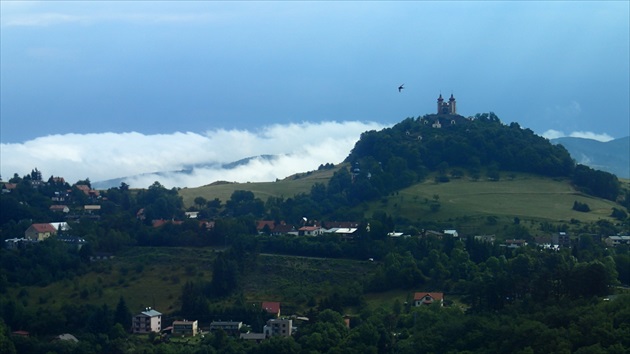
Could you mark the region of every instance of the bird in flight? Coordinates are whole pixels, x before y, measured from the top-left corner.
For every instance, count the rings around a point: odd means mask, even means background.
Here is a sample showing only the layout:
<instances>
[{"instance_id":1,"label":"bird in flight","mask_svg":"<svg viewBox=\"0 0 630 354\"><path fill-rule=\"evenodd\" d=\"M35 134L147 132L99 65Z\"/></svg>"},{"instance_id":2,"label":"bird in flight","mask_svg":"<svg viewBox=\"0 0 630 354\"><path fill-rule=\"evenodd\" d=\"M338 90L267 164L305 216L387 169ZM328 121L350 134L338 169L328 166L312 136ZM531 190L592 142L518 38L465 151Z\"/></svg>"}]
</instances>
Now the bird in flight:
<instances>
[{"instance_id":1,"label":"bird in flight","mask_svg":"<svg viewBox=\"0 0 630 354\"><path fill-rule=\"evenodd\" d=\"M401 92L404 88L404 84L402 84L398 87L398 91Z\"/></svg>"}]
</instances>

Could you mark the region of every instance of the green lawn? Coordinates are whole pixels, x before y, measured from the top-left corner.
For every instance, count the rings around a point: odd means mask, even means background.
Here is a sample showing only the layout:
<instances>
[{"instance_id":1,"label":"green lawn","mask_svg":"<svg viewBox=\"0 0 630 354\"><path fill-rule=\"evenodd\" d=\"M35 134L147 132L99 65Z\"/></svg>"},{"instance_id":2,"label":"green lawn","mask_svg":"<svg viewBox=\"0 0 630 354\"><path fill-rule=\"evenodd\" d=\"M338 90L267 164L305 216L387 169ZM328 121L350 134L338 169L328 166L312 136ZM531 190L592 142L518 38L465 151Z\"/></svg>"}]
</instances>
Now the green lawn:
<instances>
[{"instance_id":1,"label":"green lawn","mask_svg":"<svg viewBox=\"0 0 630 354\"><path fill-rule=\"evenodd\" d=\"M569 222L572 218L586 223L602 219L609 219L612 207L619 207L616 203L587 195L574 190L567 180L556 180L528 174L514 174L515 178L504 178L498 181L479 180L475 181L466 178L454 179L446 183L435 183L432 179L405 189L383 200L369 204L368 215L378 209L383 210L392 215L404 217L411 220L446 220L458 218L483 218L490 216L536 220L547 220L553 222ZM574 201L588 204L591 211L587 213L572 211ZM429 207L437 194L440 205L439 211L433 213Z\"/></svg>"}]
</instances>

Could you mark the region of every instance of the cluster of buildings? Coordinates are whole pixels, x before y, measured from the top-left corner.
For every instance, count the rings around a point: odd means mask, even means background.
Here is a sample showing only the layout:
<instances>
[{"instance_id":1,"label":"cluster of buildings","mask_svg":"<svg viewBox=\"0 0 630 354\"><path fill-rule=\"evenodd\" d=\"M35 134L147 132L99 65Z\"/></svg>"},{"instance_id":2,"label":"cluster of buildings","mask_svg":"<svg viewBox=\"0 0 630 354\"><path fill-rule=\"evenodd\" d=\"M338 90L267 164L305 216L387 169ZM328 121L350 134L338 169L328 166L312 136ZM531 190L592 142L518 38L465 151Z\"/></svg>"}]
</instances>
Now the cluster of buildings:
<instances>
[{"instance_id":1,"label":"cluster of buildings","mask_svg":"<svg viewBox=\"0 0 630 354\"><path fill-rule=\"evenodd\" d=\"M292 316L288 317L282 317L280 311L280 302L262 302L261 308L267 311L271 318L267 320L262 332L257 332L245 331L246 325L241 321L212 321L208 328L210 332L221 330L228 335L237 336L241 339L259 342L269 338L278 336L283 337L289 337L293 335L297 329L294 323L294 319L308 321L308 318ZM132 332L138 334L145 334L153 332L157 333L168 334L175 337L190 336L195 336L202 333L202 331L197 320L176 320L172 321L170 326L163 328L163 314L149 307L132 317ZM435 304L439 306L444 306L444 294L441 292L415 292L412 305L417 307ZM345 317L346 324L349 328L349 319Z\"/></svg>"},{"instance_id":2,"label":"cluster of buildings","mask_svg":"<svg viewBox=\"0 0 630 354\"><path fill-rule=\"evenodd\" d=\"M245 326L242 321L212 321L208 328L210 332L220 330L229 335L235 336L247 340L259 341L275 336L290 337L296 329L291 318L284 318L280 316L280 302L263 302L261 306L271 317L266 323L262 332L258 333L244 331ZM176 320L172 321L170 326L163 327L163 314L149 307L132 317L132 333L143 334L152 332L166 334L177 337L186 336L195 336L203 332L202 331L197 320Z\"/></svg>"}]
</instances>

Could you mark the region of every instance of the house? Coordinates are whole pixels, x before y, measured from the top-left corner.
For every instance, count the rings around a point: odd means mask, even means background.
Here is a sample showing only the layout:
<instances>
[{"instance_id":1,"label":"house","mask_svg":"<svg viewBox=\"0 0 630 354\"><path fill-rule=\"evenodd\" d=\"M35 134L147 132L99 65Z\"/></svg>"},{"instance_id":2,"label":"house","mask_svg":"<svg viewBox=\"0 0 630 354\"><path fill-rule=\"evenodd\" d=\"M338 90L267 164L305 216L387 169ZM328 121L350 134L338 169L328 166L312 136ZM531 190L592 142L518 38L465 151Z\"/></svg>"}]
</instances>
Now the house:
<instances>
[{"instance_id":1,"label":"house","mask_svg":"<svg viewBox=\"0 0 630 354\"><path fill-rule=\"evenodd\" d=\"M97 212L101 210L101 205L84 205L84 212L91 214L92 213Z\"/></svg>"},{"instance_id":2,"label":"house","mask_svg":"<svg viewBox=\"0 0 630 354\"><path fill-rule=\"evenodd\" d=\"M71 342L78 343L79 341L74 335L67 333L56 336L54 339L56 340L65 341Z\"/></svg>"},{"instance_id":3,"label":"house","mask_svg":"<svg viewBox=\"0 0 630 354\"><path fill-rule=\"evenodd\" d=\"M423 236L426 237L434 237L438 239L443 239L441 238L445 235L441 232L432 230L426 230L424 231L423 232Z\"/></svg>"},{"instance_id":4,"label":"house","mask_svg":"<svg viewBox=\"0 0 630 354\"><path fill-rule=\"evenodd\" d=\"M197 219L198 217L199 212L197 211L191 211L189 212L185 212L185 214L186 218L191 219Z\"/></svg>"},{"instance_id":5,"label":"house","mask_svg":"<svg viewBox=\"0 0 630 354\"><path fill-rule=\"evenodd\" d=\"M266 334L264 333L246 332L248 333L241 333L239 338L248 341L252 341L258 343L262 342L266 338Z\"/></svg>"},{"instance_id":6,"label":"house","mask_svg":"<svg viewBox=\"0 0 630 354\"><path fill-rule=\"evenodd\" d=\"M510 240L506 240L504 246L508 248L519 248L527 245L527 242L523 239L514 239Z\"/></svg>"},{"instance_id":7,"label":"house","mask_svg":"<svg viewBox=\"0 0 630 354\"><path fill-rule=\"evenodd\" d=\"M342 222L332 221L334 222L327 221L329 222L324 222L323 221L322 226L328 229L337 228L357 228L359 227L359 223L355 222L350 222L346 221Z\"/></svg>"},{"instance_id":8,"label":"house","mask_svg":"<svg viewBox=\"0 0 630 354\"><path fill-rule=\"evenodd\" d=\"M70 229L70 227L68 223L66 222L53 222L49 223L57 230L60 231L69 231Z\"/></svg>"},{"instance_id":9,"label":"house","mask_svg":"<svg viewBox=\"0 0 630 354\"><path fill-rule=\"evenodd\" d=\"M451 229L447 229L449 230L444 230L443 234L446 235L450 235L455 238L459 237L457 230Z\"/></svg>"},{"instance_id":10,"label":"house","mask_svg":"<svg viewBox=\"0 0 630 354\"><path fill-rule=\"evenodd\" d=\"M6 249L11 250L15 250L24 247L27 243L32 241L25 238L13 238L9 239L6 239L4 245Z\"/></svg>"},{"instance_id":11,"label":"house","mask_svg":"<svg viewBox=\"0 0 630 354\"><path fill-rule=\"evenodd\" d=\"M565 232L558 232L552 236L552 243L553 245L557 245L560 247L566 248L570 248L571 246L571 240L569 234Z\"/></svg>"},{"instance_id":12,"label":"house","mask_svg":"<svg viewBox=\"0 0 630 354\"><path fill-rule=\"evenodd\" d=\"M608 236L604 241L608 247L614 247L625 244L626 245L630 245L630 236Z\"/></svg>"},{"instance_id":13,"label":"house","mask_svg":"<svg viewBox=\"0 0 630 354\"><path fill-rule=\"evenodd\" d=\"M198 332L198 320L192 321L182 320L184 321L174 321L172 325L172 334L179 336L196 336Z\"/></svg>"},{"instance_id":14,"label":"house","mask_svg":"<svg viewBox=\"0 0 630 354\"><path fill-rule=\"evenodd\" d=\"M99 191L91 189L90 186L81 184L76 184L75 187L81 191L87 196L93 198L98 198L100 195Z\"/></svg>"},{"instance_id":15,"label":"house","mask_svg":"<svg viewBox=\"0 0 630 354\"><path fill-rule=\"evenodd\" d=\"M276 318L280 316L280 302L262 302L261 308L265 310L270 314L274 315Z\"/></svg>"},{"instance_id":16,"label":"house","mask_svg":"<svg viewBox=\"0 0 630 354\"><path fill-rule=\"evenodd\" d=\"M270 235L281 235L293 233L297 233L294 227L291 225L286 224L286 222L282 221L278 223L272 220L258 220L256 226L257 232L260 234L267 233Z\"/></svg>"},{"instance_id":17,"label":"house","mask_svg":"<svg viewBox=\"0 0 630 354\"><path fill-rule=\"evenodd\" d=\"M354 238L355 234L358 229L356 228L347 228L335 227L337 228L332 228L325 231L328 234L333 234L338 236L342 239L349 240Z\"/></svg>"},{"instance_id":18,"label":"house","mask_svg":"<svg viewBox=\"0 0 630 354\"><path fill-rule=\"evenodd\" d=\"M161 324L162 314L155 310L148 307L142 312L132 317L132 333L140 333L161 332Z\"/></svg>"},{"instance_id":19,"label":"house","mask_svg":"<svg viewBox=\"0 0 630 354\"><path fill-rule=\"evenodd\" d=\"M267 229L270 233L275 227L275 221L271 220L258 220L257 223L256 228L258 233L264 233Z\"/></svg>"},{"instance_id":20,"label":"house","mask_svg":"<svg viewBox=\"0 0 630 354\"><path fill-rule=\"evenodd\" d=\"M475 241L478 241L486 243L494 244L496 237L493 233L492 235L475 235L474 238Z\"/></svg>"},{"instance_id":21,"label":"house","mask_svg":"<svg viewBox=\"0 0 630 354\"><path fill-rule=\"evenodd\" d=\"M281 224L275 226L271 233L274 235L281 235L290 234L297 235L298 233L293 225L290 225L285 223L281 223Z\"/></svg>"},{"instance_id":22,"label":"house","mask_svg":"<svg viewBox=\"0 0 630 354\"><path fill-rule=\"evenodd\" d=\"M293 328L292 327L292 319L270 319L264 327L263 331L266 337L279 336L288 337L292 335Z\"/></svg>"},{"instance_id":23,"label":"house","mask_svg":"<svg viewBox=\"0 0 630 354\"><path fill-rule=\"evenodd\" d=\"M443 306L443 299L444 295L440 292L416 292L414 295L414 306L418 306L427 305L435 303L439 303L440 306Z\"/></svg>"},{"instance_id":24,"label":"house","mask_svg":"<svg viewBox=\"0 0 630 354\"><path fill-rule=\"evenodd\" d=\"M304 226L298 229L298 234L301 236L319 236L323 234L325 230L321 227L317 226Z\"/></svg>"},{"instance_id":25,"label":"house","mask_svg":"<svg viewBox=\"0 0 630 354\"><path fill-rule=\"evenodd\" d=\"M2 189L2 193L9 193L17 188L17 184L15 183L3 183L2 186L1 191Z\"/></svg>"},{"instance_id":26,"label":"house","mask_svg":"<svg viewBox=\"0 0 630 354\"><path fill-rule=\"evenodd\" d=\"M52 224L48 223L35 223L30 226L25 232L25 238L34 241L43 241L49 237L57 234L57 229Z\"/></svg>"},{"instance_id":27,"label":"house","mask_svg":"<svg viewBox=\"0 0 630 354\"><path fill-rule=\"evenodd\" d=\"M236 335L240 330L243 325L243 323L242 322L230 321L213 321L210 325L210 331L214 331L220 329L229 334Z\"/></svg>"},{"instance_id":28,"label":"house","mask_svg":"<svg viewBox=\"0 0 630 354\"><path fill-rule=\"evenodd\" d=\"M68 213L70 210L68 206L64 205L51 205L49 208L49 210L53 212L57 212Z\"/></svg>"},{"instance_id":29,"label":"house","mask_svg":"<svg viewBox=\"0 0 630 354\"><path fill-rule=\"evenodd\" d=\"M67 244L75 246L77 250L79 250L88 242L84 239L79 237L73 236L65 235L60 237L58 235L58 240Z\"/></svg>"}]
</instances>

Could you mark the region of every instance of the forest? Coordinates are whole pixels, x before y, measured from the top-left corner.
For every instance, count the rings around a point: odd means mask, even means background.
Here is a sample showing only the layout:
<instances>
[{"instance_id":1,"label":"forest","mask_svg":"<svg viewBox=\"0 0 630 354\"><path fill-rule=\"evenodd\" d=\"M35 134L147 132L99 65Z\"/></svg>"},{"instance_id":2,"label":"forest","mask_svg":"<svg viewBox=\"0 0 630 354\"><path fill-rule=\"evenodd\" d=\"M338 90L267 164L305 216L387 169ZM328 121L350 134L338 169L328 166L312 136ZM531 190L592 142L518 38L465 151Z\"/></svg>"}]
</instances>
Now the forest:
<instances>
[{"instance_id":1,"label":"forest","mask_svg":"<svg viewBox=\"0 0 630 354\"><path fill-rule=\"evenodd\" d=\"M73 211L66 217L71 229L44 241L12 250L0 249L0 352L5 353L128 353L462 353L626 353L630 348L630 248L626 245L607 247L601 240L607 236L628 233L630 226L627 210L630 198L614 175L574 163L564 148L553 145L515 123L506 126L492 112L465 119L460 123L437 131L424 122L432 117L409 118L381 132L365 132L346 160L347 166L339 169L326 184L316 183L309 192L288 197L269 197L265 202L246 190L236 190L228 201L196 198L193 206L185 207L177 189L167 189L157 181L146 189L132 189L126 184L88 195L77 185L90 185L89 178L71 185L53 175L45 182L37 169L21 177L17 173L8 181L16 187L0 196L0 237L3 241L22 234L34 222L57 222L60 215L49 208L61 194ZM89 260L98 253L123 255L150 248L216 249L207 265L208 274L179 283L178 306L167 313L167 319L194 318L205 324L217 318L240 318L252 331L260 331L269 315L245 300L253 277L268 277L258 269L272 269L267 256L343 261L370 264L347 280L327 278L325 273L288 274L285 286L293 290L299 282L301 295L282 299L284 304L309 320L301 322L294 337L268 339L257 345L217 331L192 341L170 340L159 335L139 336L128 333L133 311L122 294L115 303L94 304L83 300L97 298L103 287L92 290L75 286L76 299L61 306L46 306L51 299L42 297L34 304L27 289L42 288L58 282L74 283L78 278L111 272L113 266ZM531 230L515 218L511 224L496 226L497 240L517 238L531 241L529 246L514 249L470 237L436 236L421 231L446 226L433 220L411 224L381 210L365 216L354 208L357 204L382 198L433 175L436 183L448 183L450 178L496 179L511 171L569 178L577 189L596 197L618 202L609 218L590 223L553 224L543 221L534 226L547 233L571 232L571 246L555 250L536 247ZM305 215L316 220L357 220L357 233L350 241L332 236L310 237L273 234L255 229L257 219L300 223ZM445 304L413 307L410 299L372 301L391 292L437 291L445 293ZM60 333L74 333L79 339L78 344L51 340ZM80 237L88 241L79 249L60 238ZM396 228L409 230L410 237L393 238L386 235ZM148 265L119 271L123 280L128 273L144 274ZM98 216L80 210L85 204L99 204ZM186 211L199 211L198 219L185 219ZM16 329L30 332L31 337L14 336ZM164 220L163 225L155 228L153 220Z\"/></svg>"}]
</instances>

